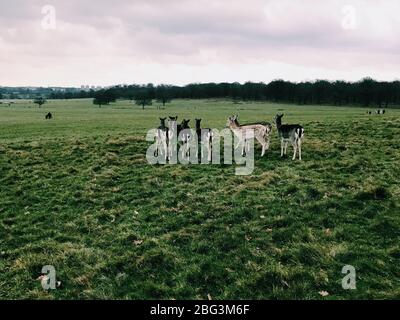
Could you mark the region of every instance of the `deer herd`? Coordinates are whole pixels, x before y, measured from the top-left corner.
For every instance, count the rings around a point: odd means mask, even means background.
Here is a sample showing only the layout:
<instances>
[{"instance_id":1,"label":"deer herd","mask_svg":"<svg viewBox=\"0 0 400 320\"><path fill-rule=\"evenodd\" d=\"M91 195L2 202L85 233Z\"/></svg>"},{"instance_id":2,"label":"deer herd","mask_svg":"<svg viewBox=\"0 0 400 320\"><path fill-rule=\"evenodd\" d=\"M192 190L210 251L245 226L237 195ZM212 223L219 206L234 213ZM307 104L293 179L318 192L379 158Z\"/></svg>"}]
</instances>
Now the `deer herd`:
<instances>
[{"instance_id":1,"label":"deer herd","mask_svg":"<svg viewBox=\"0 0 400 320\"><path fill-rule=\"evenodd\" d=\"M182 157L189 157L190 152L189 143L194 137L198 143L202 145L201 152L203 157L204 148L207 152L207 160L211 161L214 134L215 132L209 128L201 128L201 123L202 119L195 119L195 130L190 130L189 124L190 120L184 119L178 124L178 116L168 117L168 127L166 123L167 118L160 118L160 124L156 131L155 140L156 138L156 154L160 153L166 160L171 158L174 152L177 152L177 145L170 142L174 139L180 141L182 145L181 149ZM270 145L270 137L273 127L271 123L267 122L259 122L247 124L240 124L238 120L238 115L228 117L227 125L237 139L237 143L235 149L241 147L242 157L245 153L250 151L250 142L254 139L262 146L261 156L264 156ZM287 154L287 149L289 141L293 147L294 151L292 159L295 160L297 155L300 161L302 158L302 140L304 137L304 129L301 125L295 124L282 124L283 114L277 114L274 119L274 123L276 127L281 144L281 158Z\"/></svg>"}]
</instances>

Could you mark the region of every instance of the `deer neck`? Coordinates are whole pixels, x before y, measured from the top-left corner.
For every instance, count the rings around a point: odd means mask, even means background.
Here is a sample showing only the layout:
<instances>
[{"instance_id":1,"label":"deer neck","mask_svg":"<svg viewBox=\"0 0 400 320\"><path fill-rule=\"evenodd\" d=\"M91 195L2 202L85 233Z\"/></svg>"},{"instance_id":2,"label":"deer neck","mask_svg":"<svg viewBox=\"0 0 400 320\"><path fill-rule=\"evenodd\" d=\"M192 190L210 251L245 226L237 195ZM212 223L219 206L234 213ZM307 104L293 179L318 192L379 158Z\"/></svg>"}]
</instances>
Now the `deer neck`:
<instances>
[{"instance_id":1,"label":"deer neck","mask_svg":"<svg viewBox=\"0 0 400 320\"><path fill-rule=\"evenodd\" d=\"M232 129L236 129L240 128L240 126L237 121L232 122L230 124L230 128Z\"/></svg>"}]
</instances>

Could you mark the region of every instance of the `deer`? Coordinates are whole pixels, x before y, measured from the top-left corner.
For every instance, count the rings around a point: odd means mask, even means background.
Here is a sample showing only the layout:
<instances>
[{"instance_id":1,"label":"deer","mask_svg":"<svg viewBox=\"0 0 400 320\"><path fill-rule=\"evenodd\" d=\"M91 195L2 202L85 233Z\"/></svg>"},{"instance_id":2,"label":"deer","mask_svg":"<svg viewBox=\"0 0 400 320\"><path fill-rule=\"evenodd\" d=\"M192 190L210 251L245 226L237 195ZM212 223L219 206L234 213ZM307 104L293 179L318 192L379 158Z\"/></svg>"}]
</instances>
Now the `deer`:
<instances>
[{"instance_id":1,"label":"deer","mask_svg":"<svg viewBox=\"0 0 400 320\"><path fill-rule=\"evenodd\" d=\"M190 120L183 119L181 123L182 124L177 124L177 122L178 116L171 117L170 115L169 120L168 142L172 142L174 138L177 142L181 132L184 130L190 130L189 124ZM188 144L190 139L190 134L186 132L186 133L183 134L181 142L182 142L186 143L186 147L182 149L182 156L188 156L189 152L189 148ZM169 149L169 156L172 157L173 153L176 152L177 143L170 143L169 146L168 151Z\"/></svg>"},{"instance_id":2,"label":"deer","mask_svg":"<svg viewBox=\"0 0 400 320\"><path fill-rule=\"evenodd\" d=\"M212 140L213 136L212 129L208 128L201 128L201 123L202 119L196 119L198 118L195 119L196 125L196 132L198 139L198 143L199 143L207 149L208 157L207 156L208 161L211 161L212 153ZM202 146L201 151L201 156L203 159L204 155L204 149Z\"/></svg>"},{"instance_id":3,"label":"deer","mask_svg":"<svg viewBox=\"0 0 400 320\"><path fill-rule=\"evenodd\" d=\"M182 158L189 157L190 155L190 148L189 144L191 137L190 129L189 125L190 119L189 120L183 119L180 126L178 124L178 137L182 135L181 140L184 144L182 148ZM182 134L180 133L183 131L184 131Z\"/></svg>"},{"instance_id":4,"label":"deer","mask_svg":"<svg viewBox=\"0 0 400 320\"><path fill-rule=\"evenodd\" d=\"M264 122L248 124L240 125L238 121L238 115L235 115L228 118L227 126L232 130L235 135L239 140L238 145L234 148L237 149L241 143L242 145L242 157L245 153L245 148L248 140L254 138L261 144L262 148L261 157L265 156L265 153L269 148L270 141L269 136L272 130L272 126L269 122Z\"/></svg>"},{"instance_id":5,"label":"deer","mask_svg":"<svg viewBox=\"0 0 400 320\"><path fill-rule=\"evenodd\" d=\"M285 114L277 114L274 119L278 132L278 136L281 141L281 157L287 154L287 146L290 141L294 149L294 152L292 160L295 160L297 151L299 155L299 160L302 160L302 149L301 151L302 140L304 137L304 129L301 125L295 124L286 124L282 125L282 118Z\"/></svg>"},{"instance_id":6,"label":"deer","mask_svg":"<svg viewBox=\"0 0 400 320\"><path fill-rule=\"evenodd\" d=\"M164 150L164 156L166 161L168 157L169 132L169 128L165 125L165 122L166 118L160 118L160 125L157 129L156 131L156 135L157 155L160 149L162 156Z\"/></svg>"},{"instance_id":7,"label":"deer","mask_svg":"<svg viewBox=\"0 0 400 320\"><path fill-rule=\"evenodd\" d=\"M175 140L174 139L177 141L178 134L180 129L181 125L178 125L177 122L178 116L169 116L169 120L168 121L169 123L168 140L170 142L168 147L169 157L172 158L173 154L173 152L176 152L176 143L170 143Z\"/></svg>"}]
</instances>

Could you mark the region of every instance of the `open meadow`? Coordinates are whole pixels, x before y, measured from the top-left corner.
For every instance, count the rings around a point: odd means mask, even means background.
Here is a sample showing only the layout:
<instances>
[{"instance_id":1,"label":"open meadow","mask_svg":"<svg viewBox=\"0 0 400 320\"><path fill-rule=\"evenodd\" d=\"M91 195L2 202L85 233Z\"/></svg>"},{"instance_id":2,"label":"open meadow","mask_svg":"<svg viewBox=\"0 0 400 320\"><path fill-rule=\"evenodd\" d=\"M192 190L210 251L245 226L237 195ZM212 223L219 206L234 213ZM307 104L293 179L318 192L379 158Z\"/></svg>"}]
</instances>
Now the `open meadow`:
<instances>
[{"instance_id":1,"label":"open meadow","mask_svg":"<svg viewBox=\"0 0 400 320\"><path fill-rule=\"evenodd\" d=\"M89 100L50 100L40 108L28 101L17 101L10 107L0 104L0 299L341 299L400 298L400 110L389 109L386 115L368 115L365 108L283 105L267 103L235 103L223 100L175 100L163 110L157 110L156 105L142 109L127 100L99 108ZM240 122L271 121L278 112L286 114L282 122L302 124L306 131L303 146L303 161L291 161L292 147L288 148L288 157L280 159L280 144L274 127L271 138L271 146L265 157L260 158L260 146L256 144L255 169L251 176L234 176L235 165L148 165L145 155L150 143L145 141L145 132L159 125L159 117L178 115L180 120L202 118L202 127L224 129L229 115L238 114ZM61 285L57 290L44 291L38 278L44 265L54 265ZM355 266L357 285L356 290L343 290L342 285L342 268L346 265ZM53 120L43 119L48 111L53 113Z\"/></svg>"}]
</instances>

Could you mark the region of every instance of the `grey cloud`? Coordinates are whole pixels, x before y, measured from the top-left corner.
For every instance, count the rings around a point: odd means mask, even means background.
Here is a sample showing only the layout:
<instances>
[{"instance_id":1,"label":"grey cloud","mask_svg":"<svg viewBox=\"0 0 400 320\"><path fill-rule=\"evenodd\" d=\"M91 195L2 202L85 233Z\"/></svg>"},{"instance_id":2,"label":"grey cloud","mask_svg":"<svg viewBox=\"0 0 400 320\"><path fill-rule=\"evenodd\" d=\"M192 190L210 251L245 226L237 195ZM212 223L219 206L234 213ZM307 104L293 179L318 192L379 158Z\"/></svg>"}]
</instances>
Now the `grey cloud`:
<instances>
[{"instance_id":1,"label":"grey cloud","mask_svg":"<svg viewBox=\"0 0 400 320\"><path fill-rule=\"evenodd\" d=\"M120 0L106 1L16 0L0 3L0 67L11 69L10 61L27 68L45 65L56 68L77 68L89 61L99 64L99 68L116 67L128 62L135 64L154 64L169 65L180 64L199 66L218 64L233 67L238 64L255 63L266 64L272 61L297 66L322 68L328 72L351 66L370 68L372 74L378 67L397 68L396 60L400 52L399 39L400 22L396 12L400 7L397 1L350 0L304 1L282 0L251 0L245 1L233 0ZM41 7L48 3L56 8L57 28L54 32L41 30L40 23L42 18ZM358 24L356 30L347 30L342 27L342 7L348 4L353 5L357 13ZM0 77L0 85L8 79Z\"/></svg>"}]
</instances>

